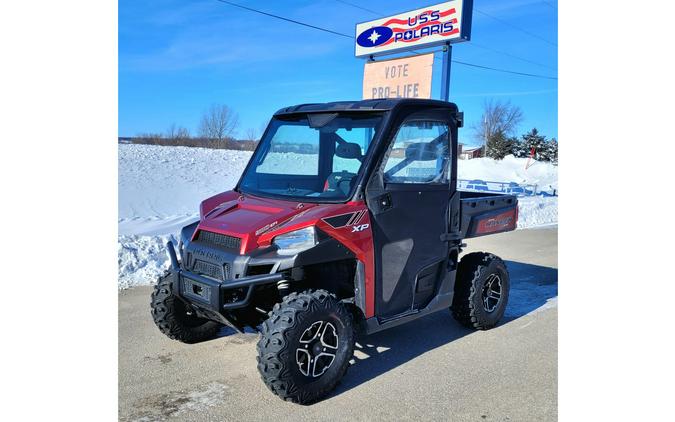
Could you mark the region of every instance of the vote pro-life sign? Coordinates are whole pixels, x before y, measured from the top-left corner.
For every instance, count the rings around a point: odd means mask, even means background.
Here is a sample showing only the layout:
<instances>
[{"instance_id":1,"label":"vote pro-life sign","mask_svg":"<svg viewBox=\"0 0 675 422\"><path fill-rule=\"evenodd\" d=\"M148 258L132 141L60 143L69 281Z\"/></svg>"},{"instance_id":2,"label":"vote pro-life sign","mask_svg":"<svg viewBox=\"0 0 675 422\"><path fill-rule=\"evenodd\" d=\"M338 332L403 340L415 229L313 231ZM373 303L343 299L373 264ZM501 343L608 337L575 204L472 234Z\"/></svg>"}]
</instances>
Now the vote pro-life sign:
<instances>
[{"instance_id":1,"label":"vote pro-life sign","mask_svg":"<svg viewBox=\"0 0 675 422\"><path fill-rule=\"evenodd\" d=\"M373 57L448 44L468 41L470 37L473 0L451 0L443 3L357 24L356 33L355 57ZM431 64L433 59L420 55L390 61L376 62L366 62L364 70L363 99L399 97L431 98Z\"/></svg>"}]
</instances>

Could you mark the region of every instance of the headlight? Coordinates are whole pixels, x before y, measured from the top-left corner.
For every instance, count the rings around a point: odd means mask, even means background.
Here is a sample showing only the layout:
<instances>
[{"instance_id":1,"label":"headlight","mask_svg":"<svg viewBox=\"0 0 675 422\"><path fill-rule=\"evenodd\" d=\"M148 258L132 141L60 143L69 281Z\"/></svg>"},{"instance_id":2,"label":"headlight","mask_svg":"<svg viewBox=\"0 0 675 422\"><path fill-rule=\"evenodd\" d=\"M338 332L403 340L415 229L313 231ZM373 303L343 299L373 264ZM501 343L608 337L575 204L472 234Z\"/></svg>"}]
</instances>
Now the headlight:
<instances>
[{"instance_id":1,"label":"headlight","mask_svg":"<svg viewBox=\"0 0 675 422\"><path fill-rule=\"evenodd\" d=\"M273 242L278 248L278 253L283 254L294 254L306 250L315 246L316 242L315 230L314 227L308 227L288 233L280 235L274 238Z\"/></svg>"}]
</instances>

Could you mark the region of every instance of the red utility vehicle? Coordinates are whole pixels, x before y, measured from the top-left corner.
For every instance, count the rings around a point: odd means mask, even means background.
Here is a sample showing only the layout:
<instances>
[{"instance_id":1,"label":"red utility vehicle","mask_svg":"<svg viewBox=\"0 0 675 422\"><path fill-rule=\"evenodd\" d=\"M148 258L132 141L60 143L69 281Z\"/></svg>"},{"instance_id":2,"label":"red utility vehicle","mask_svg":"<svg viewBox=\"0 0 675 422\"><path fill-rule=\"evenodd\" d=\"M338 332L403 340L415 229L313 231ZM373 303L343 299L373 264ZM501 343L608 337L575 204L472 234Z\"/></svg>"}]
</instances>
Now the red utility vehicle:
<instances>
[{"instance_id":1,"label":"red utility vehicle","mask_svg":"<svg viewBox=\"0 0 675 422\"><path fill-rule=\"evenodd\" d=\"M456 191L457 131L462 125L462 115L453 103L416 99L391 99L295 105L276 112L235 189L202 201L199 221L183 228L177 254L172 243L168 245L172 268L160 278L152 295L152 315L161 332L174 339L191 344L214 337L223 323L241 331L247 326L259 330L258 369L269 390L285 399L300 403L314 402L332 390L345 372L353 353L356 333L371 334L447 308L461 324L478 329L489 329L498 323L507 305L510 278L502 259L488 253L470 253L459 260L463 239L512 230L517 226L517 197L510 195Z\"/></svg>"}]
</instances>

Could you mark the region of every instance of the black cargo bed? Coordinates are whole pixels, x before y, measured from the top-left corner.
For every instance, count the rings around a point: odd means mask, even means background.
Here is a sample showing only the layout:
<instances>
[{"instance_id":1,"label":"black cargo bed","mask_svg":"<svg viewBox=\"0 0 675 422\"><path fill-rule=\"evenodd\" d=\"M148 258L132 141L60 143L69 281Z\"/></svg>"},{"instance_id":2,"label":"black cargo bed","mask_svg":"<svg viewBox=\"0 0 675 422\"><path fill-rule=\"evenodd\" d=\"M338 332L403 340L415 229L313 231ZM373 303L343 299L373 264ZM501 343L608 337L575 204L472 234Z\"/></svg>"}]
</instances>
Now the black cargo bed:
<instances>
[{"instance_id":1,"label":"black cargo bed","mask_svg":"<svg viewBox=\"0 0 675 422\"><path fill-rule=\"evenodd\" d=\"M463 238L469 238L502 232L512 231L516 228L518 213L518 201L515 195L486 192L464 191L459 191L460 195L460 229Z\"/></svg>"}]
</instances>

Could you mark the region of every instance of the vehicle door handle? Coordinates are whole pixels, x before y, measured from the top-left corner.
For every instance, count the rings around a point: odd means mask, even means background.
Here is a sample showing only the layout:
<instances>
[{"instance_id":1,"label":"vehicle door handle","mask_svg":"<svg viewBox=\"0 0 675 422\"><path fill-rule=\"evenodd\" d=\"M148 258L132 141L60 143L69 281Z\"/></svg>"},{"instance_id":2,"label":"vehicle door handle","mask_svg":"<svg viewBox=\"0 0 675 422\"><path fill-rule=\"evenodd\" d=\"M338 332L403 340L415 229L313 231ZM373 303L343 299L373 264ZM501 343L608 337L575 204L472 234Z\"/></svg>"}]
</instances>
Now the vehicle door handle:
<instances>
[{"instance_id":1,"label":"vehicle door handle","mask_svg":"<svg viewBox=\"0 0 675 422\"><path fill-rule=\"evenodd\" d=\"M377 198L377 212L380 213L385 211L393 207L391 195L388 193L386 193Z\"/></svg>"}]
</instances>

